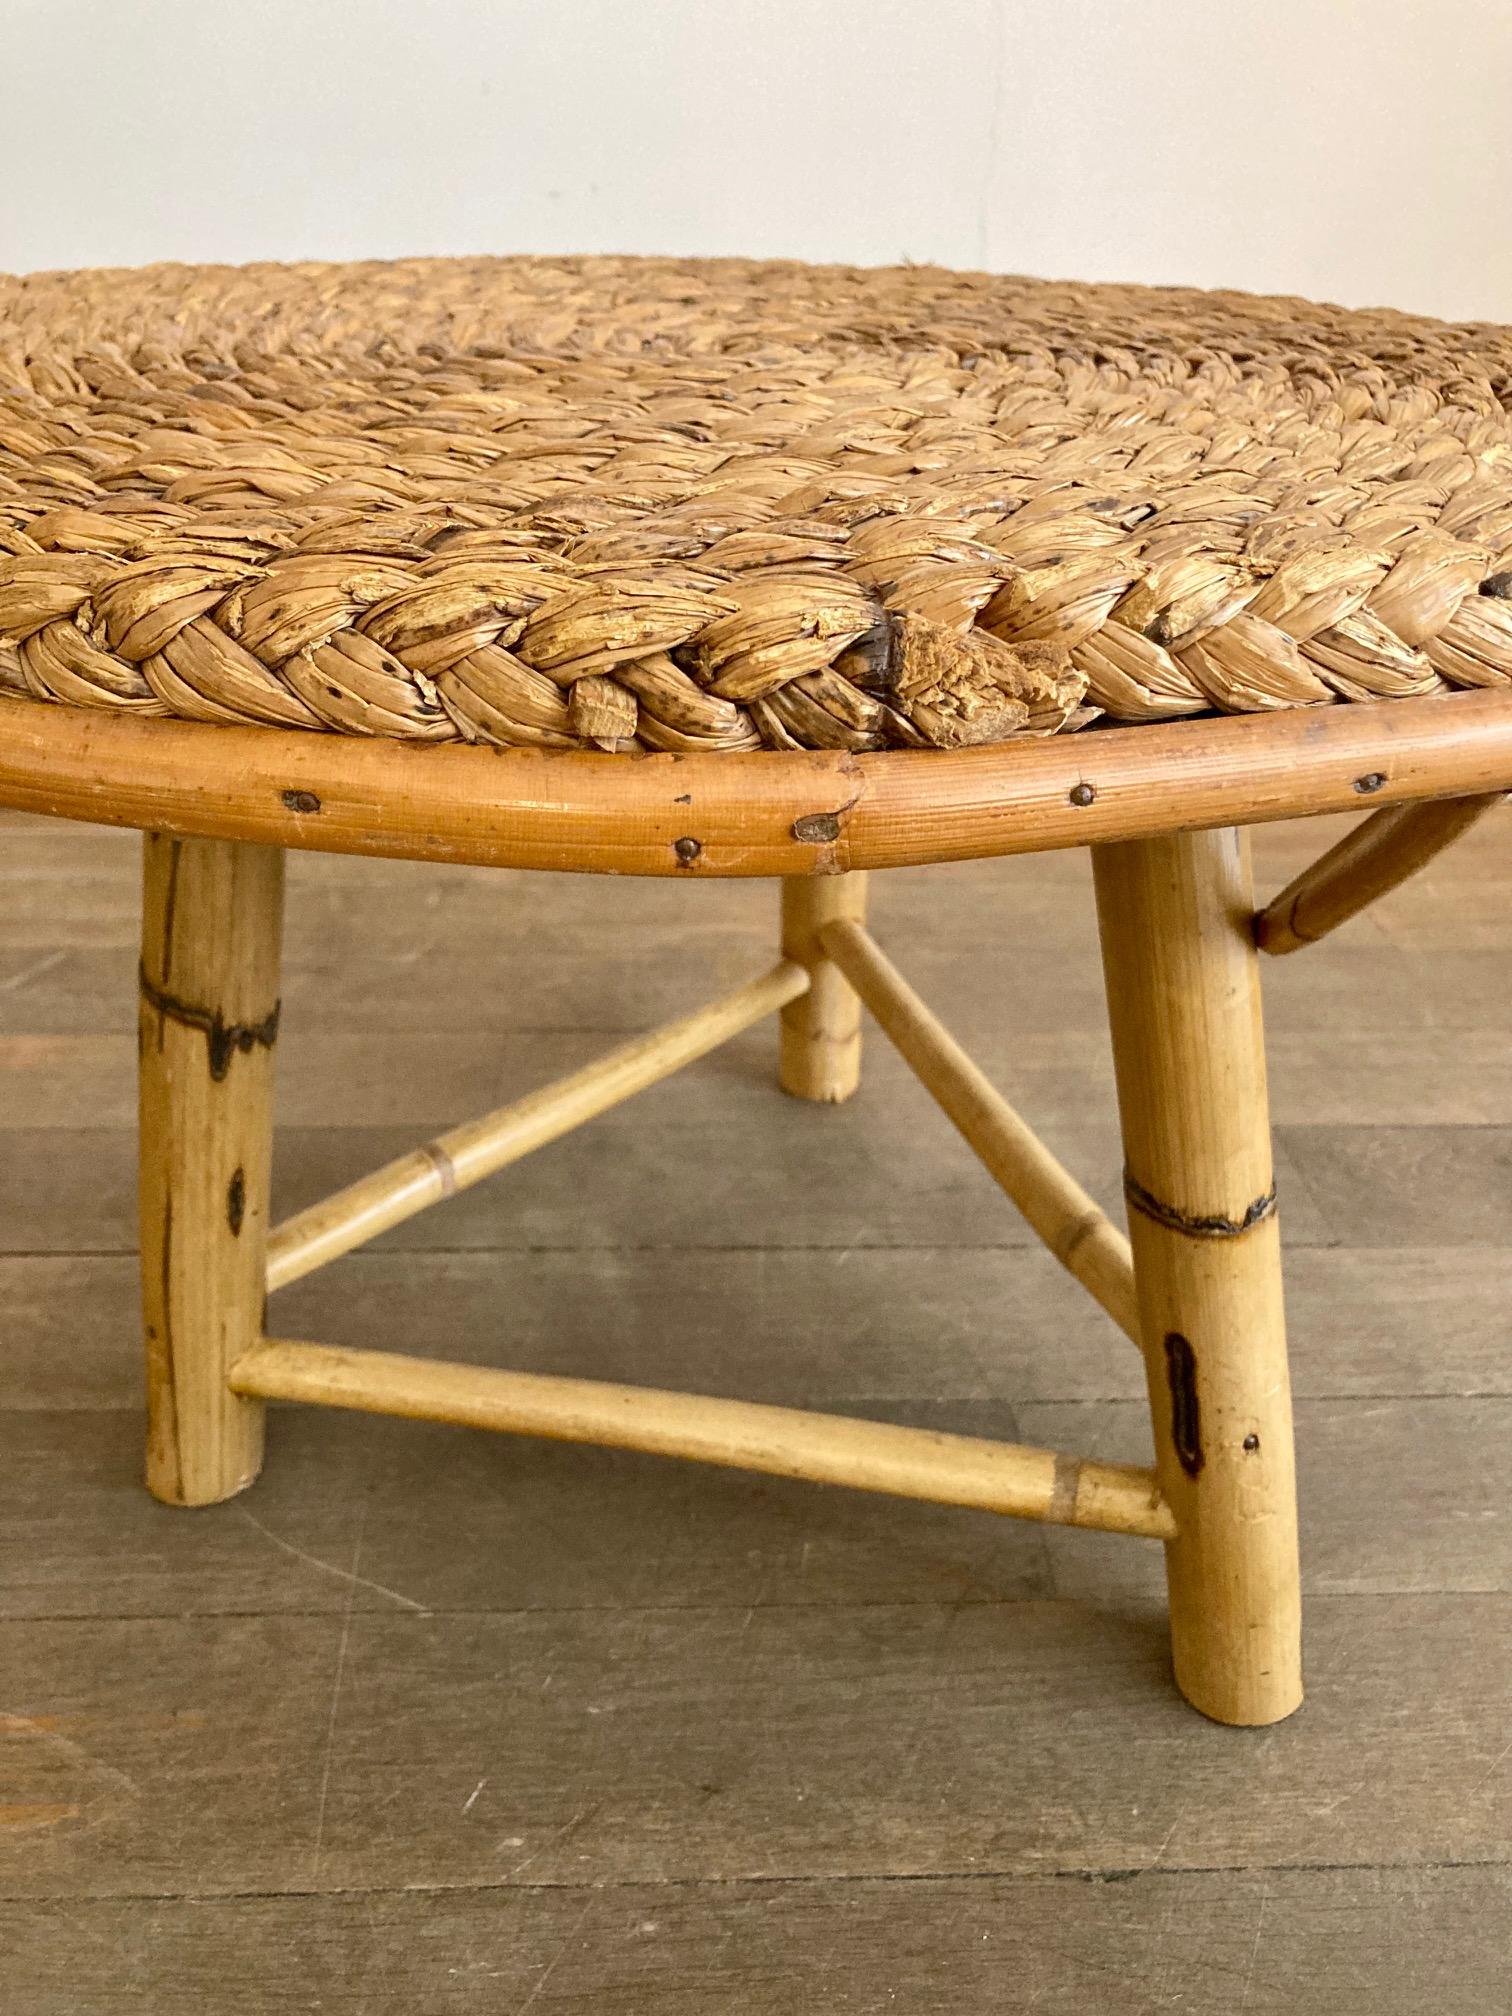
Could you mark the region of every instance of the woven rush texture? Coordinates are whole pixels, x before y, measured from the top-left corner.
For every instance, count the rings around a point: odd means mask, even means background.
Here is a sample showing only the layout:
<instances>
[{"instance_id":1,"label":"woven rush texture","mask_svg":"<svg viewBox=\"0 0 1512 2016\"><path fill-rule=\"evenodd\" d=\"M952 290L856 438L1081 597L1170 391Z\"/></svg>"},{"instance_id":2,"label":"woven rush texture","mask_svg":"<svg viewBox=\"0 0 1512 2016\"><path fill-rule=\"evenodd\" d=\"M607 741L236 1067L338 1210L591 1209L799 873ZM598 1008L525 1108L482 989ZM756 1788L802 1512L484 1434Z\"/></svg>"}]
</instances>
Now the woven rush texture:
<instances>
[{"instance_id":1,"label":"woven rush texture","mask_svg":"<svg viewBox=\"0 0 1512 2016\"><path fill-rule=\"evenodd\" d=\"M1044 283L918 268L870 271L728 261L518 259L104 271L0 279L0 688L71 705L422 740L671 751L952 746L1118 721L1412 696L1512 680L1512 332L1234 294Z\"/></svg>"}]
</instances>

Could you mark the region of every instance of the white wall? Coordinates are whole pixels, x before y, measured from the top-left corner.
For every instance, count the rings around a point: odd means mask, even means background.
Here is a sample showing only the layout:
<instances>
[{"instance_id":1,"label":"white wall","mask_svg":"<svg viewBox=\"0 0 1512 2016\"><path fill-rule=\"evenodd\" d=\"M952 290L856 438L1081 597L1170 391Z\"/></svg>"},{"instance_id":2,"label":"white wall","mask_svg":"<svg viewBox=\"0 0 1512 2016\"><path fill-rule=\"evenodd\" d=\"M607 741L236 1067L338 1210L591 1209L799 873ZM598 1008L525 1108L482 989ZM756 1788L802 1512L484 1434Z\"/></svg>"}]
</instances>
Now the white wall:
<instances>
[{"instance_id":1,"label":"white wall","mask_svg":"<svg viewBox=\"0 0 1512 2016\"><path fill-rule=\"evenodd\" d=\"M0 0L0 270L133 261L515 250L741 251L876 263L906 258L1038 273L1234 285L1512 322L1512 5L1504 0L838 0Z\"/></svg>"}]
</instances>

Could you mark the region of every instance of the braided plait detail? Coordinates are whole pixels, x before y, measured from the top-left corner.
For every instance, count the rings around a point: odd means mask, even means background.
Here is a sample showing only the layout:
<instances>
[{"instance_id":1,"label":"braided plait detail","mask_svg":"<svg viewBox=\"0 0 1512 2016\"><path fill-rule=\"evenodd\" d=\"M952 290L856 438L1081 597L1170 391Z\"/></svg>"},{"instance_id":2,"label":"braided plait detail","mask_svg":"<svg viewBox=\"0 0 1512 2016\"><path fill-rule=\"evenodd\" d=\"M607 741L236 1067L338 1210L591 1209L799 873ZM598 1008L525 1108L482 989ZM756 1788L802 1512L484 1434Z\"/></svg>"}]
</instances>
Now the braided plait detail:
<instances>
[{"instance_id":1,"label":"braided plait detail","mask_svg":"<svg viewBox=\"0 0 1512 2016\"><path fill-rule=\"evenodd\" d=\"M1116 721L1399 697L1512 681L1512 335L1251 297L728 262L518 260L92 273L0 282L0 687L63 704L411 739L630 750L944 747Z\"/></svg>"}]
</instances>

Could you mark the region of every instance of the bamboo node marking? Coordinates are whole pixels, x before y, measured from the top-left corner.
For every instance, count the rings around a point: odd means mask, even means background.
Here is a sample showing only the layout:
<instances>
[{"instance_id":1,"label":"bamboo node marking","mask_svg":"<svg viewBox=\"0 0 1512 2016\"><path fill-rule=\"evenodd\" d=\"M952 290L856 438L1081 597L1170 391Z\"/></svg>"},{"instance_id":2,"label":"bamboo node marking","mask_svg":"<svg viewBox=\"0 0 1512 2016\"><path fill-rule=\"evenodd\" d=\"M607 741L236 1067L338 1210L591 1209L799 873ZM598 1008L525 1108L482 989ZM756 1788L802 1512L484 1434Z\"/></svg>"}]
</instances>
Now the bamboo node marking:
<instances>
[{"instance_id":1,"label":"bamboo node marking","mask_svg":"<svg viewBox=\"0 0 1512 2016\"><path fill-rule=\"evenodd\" d=\"M1185 1213L1159 1199L1146 1189L1126 1170L1123 1181L1125 1195L1130 1206L1155 1222L1188 1236L1203 1238L1233 1238L1241 1236L1274 1214L1277 1208L1277 1193L1274 1180L1268 1190L1249 1205L1240 1220L1219 1214L1197 1215Z\"/></svg>"},{"instance_id":2,"label":"bamboo node marking","mask_svg":"<svg viewBox=\"0 0 1512 2016\"><path fill-rule=\"evenodd\" d=\"M1203 1467L1205 1459L1201 1444L1200 1406L1197 1385L1197 1368L1194 1350L1188 1339L1180 1333L1169 1332L1164 1340L1168 1384L1172 1401L1172 1443L1182 1470L1194 1480Z\"/></svg>"},{"instance_id":3,"label":"bamboo node marking","mask_svg":"<svg viewBox=\"0 0 1512 2016\"><path fill-rule=\"evenodd\" d=\"M1073 1524L1081 1477L1081 1465L1078 1459L1062 1452L1055 1452L1052 1492L1045 1516L1049 1523Z\"/></svg>"},{"instance_id":4,"label":"bamboo node marking","mask_svg":"<svg viewBox=\"0 0 1512 2016\"><path fill-rule=\"evenodd\" d=\"M422 1144L419 1151L430 1163L435 1170L440 1182L442 1198L449 1198L456 1194L458 1187L456 1167L448 1153L435 1141Z\"/></svg>"},{"instance_id":5,"label":"bamboo node marking","mask_svg":"<svg viewBox=\"0 0 1512 2016\"><path fill-rule=\"evenodd\" d=\"M1068 1230L1062 1237L1051 1244L1052 1255L1064 1265L1069 1265L1070 1259L1090 1236L1097 1232L1108 1222L1100 1208L1093 1207L1073 1222Z\"/></svg>"},{"instance_id":6,"label":"bamboo node marking","mask_svg":"<svg viewBox=\"0 0 1512 2016\"><path fill-rule=\"evenodd\" d=\"M282 1003L276 1003L266 1018L258 1023L226 1023L218 1010L213 1011L188 1003L158 987L142 965L139 969L139 985L142 995L156 1012L206 1035L211 1079L218 1082L226 1077L232 1057L236 1052L249 1053L256 1047L272 1048L276 1040Z\"/></svg>"}]
</instances>

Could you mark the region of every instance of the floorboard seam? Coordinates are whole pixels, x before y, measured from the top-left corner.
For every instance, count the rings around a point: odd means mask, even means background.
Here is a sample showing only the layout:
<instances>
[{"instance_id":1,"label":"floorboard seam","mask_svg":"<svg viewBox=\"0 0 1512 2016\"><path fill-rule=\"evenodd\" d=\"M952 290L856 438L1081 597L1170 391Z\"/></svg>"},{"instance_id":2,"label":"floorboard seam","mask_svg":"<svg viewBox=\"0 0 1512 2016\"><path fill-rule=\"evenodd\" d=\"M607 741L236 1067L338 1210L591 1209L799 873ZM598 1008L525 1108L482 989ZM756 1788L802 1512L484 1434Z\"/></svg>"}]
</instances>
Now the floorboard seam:
<instances>
[{"instance_id":1,"label":"floorboard seam","mask_svg":"<svg viewBox=\"0 0 1512 2016\"><path fill-rule=\"evenodd\" d=\"M865 1871L665 1877L651 1875L585 1883L545 1879L523 1882L360 1884L317 1889L259 1889L194 1892L134 1891L0 1893L0 1905L126 1903L211 1905L225 1903L328 1901L352 1898L417 1895L429 1897L495 1896L505 1892L617 1893L650 1890L702 1890L863 1885L935 1885L992 1882L1036 1885L1065 1882L1117 1885L1147 1877L1159 1879L1348 1874L1427 1876L1473 1870L1512 1871L1512 1860L1486 1857L1414 1862L1309 1862L1117 1865L1102 1869L1021 1870L1012 1868L906 1872Z\"/></svg>"},{"instance_id":2,"label":"floorboard seam","mask_svg":"<svg viewBox=\"0 0 1512 2016\"><path fill-rule=\"evenodd\" d=\"M691 1618L760 1614L764 1616L932 1611L949 1614L972 1608L1008 1610L1051 1607L1096 1613L1111 1622L1148 1623L1165 1619L1165 1600L1152 1594L1146 1605L1128 1594L1099 1600L1047 1592L1036 1594L931 1599L887 1598L841 1602L826 1598L805 1603L773 1601L720 1604L598 1604L441 1609L425 1606L402 1610L387 1608L357 1609L355 1615L421 1624L454 1619L501 1621L582 1616ZM259 1621L338 1621L344 1608L287 1608L249 1610L27 1613L0 1612L0 1621L19 1628L65 1624L96 1627L100 1624ZM1303 1591L1310 1603L1413 1601L1503 1601L1510 1591L1500 1584L1470 1588L1444 1587L1325 1589Z\"/></svg>"}]
</instances>

